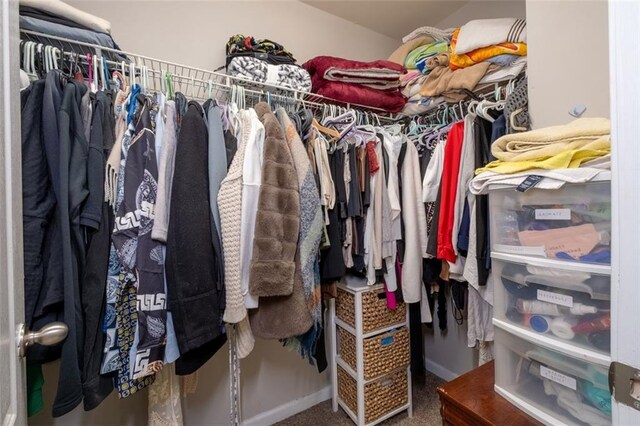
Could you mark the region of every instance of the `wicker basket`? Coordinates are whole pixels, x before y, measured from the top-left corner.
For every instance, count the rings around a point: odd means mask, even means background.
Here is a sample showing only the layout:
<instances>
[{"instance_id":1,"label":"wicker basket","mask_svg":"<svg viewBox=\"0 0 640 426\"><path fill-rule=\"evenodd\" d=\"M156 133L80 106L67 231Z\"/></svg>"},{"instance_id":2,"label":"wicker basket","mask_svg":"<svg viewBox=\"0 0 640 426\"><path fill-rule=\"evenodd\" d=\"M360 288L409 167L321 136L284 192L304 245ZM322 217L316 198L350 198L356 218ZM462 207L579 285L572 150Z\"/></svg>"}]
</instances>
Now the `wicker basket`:
<instances>
[{"instance_id":1,"label":"wicker basket","mask_svg":"<svg viewBox=\"0 0 640 426\"><path fill-rule=\"evenodd\" d=\"M369 423L407 404L408 400L408 375L406 369L402 369L384 376L379 379L365 384L364 389L364 419L365 423ZM357 387L356 380L348 374L345 370L338 366L337 374L338 378L338 396L353 413L357 416Z\"/></svg>"},{"instance_id":2,"label":"wicker basket","mask_svg":"<svg viewBox=\"0 0 640 426\"><path fill-rule=\"evenodd\" d=\"M409 338L409 333L407 327L403 327L396 330L363 339L364 380L369 380L390 372L399 368L408 366L410 361ZM356 370L356 340L355 336L338 326L339 346L338 352L341 359L345 361L355 372Z\"/></svg>"},{"instance_id":3,"label":"wicker basket","mask_svg":"<svg viewBox=\"0 0 640 426\"><path fill-rule=\"evenodd\" d=\"M386 295L384 289L380 289L361 292L363 317L363 332L366 333L386 327L405 322L406 318L406 307L404 303L398 303L396 310L389 310L386 305ZM355 328L355 295L338 287L337 293L336 306L336 316L350 326Z\"/></svg>"}]
</instances>

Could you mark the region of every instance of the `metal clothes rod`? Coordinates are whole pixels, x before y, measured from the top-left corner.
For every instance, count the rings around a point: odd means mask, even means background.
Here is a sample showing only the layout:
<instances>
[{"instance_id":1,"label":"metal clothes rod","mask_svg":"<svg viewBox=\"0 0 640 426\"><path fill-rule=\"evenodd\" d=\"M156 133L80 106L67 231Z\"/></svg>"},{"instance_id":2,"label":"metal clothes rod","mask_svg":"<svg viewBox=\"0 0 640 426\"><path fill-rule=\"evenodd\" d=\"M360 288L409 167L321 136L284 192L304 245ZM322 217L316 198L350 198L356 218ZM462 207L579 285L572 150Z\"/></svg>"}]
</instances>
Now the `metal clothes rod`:
<instances>
[{"instance_id":1,"label":"metal clothes rod","mask_svg":"<svg viewBox=\"0 0 640 426\"><path fill-rule=\"evenodd\" d=\"M299 101L303 104L322 108L324 104L341 106L350 109L356 109L376 114L381 121L396 121L398 117L381 109L353 103L348 103L309 92L258 82L213 71L167 61L135 53L110 48L29 30L21 29L21 34L25 35L27 40L42 43L35 38L54 40L68 45L73 52L73 45L90 48L96 56L100 57L105 52L120 56L125 56L129 61L118 62L111 60L105 60L108 64L118 68L133 62L138 70L142 67L146 67L148 72L158 76L158 80L163 77L163 73L171 73L173 78L192 83L204 84L208 89L209 81L215 86L230 89L232 85L248 86L255 94L260 93L265 96L267 92L282 96L286 96Z\"/></svg>"}]
</instances>

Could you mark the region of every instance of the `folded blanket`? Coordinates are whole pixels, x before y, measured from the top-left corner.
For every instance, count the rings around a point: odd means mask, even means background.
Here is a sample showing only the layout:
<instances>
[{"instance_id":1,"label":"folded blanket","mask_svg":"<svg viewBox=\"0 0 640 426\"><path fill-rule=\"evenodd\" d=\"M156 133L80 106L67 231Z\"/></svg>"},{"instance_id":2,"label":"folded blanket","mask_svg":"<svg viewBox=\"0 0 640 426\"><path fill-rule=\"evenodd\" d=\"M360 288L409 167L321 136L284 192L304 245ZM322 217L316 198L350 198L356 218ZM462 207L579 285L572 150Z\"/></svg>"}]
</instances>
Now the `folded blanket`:
<instances>
[{"instance_id":1,"label":"folded blanket","mask_svg":"<svg viewBox=\"0 0 640 426\"><path fill-rule=\"evenodd\" d=\"M432 70L423 84L420 93L424 97L433 97L443 95L446 97L451 92L459 91L464 89L473 91L478 83L493 65L485 61L463 69L452 70L447 66L438 66Z\"/></svg>"},{"instance_id":2,"label":"folded blanket","mask_svg":"<svg viewBox=\"0 0 640 426\"><path fill-rule=\"evenodd\" d=\"M90 14L78 9L59 0L19 0L20 6L26 6L34 8L49 14L65 18L93 31L110 34L111 30L111 23L99 17Z\"/></svg>"},{"instance_id":3,"label":"folded blanket","mask_svg":"<svg viewBox=\"0 0 640 426\"><path fill-rule=\"evenodd\" d=\"M395 63L385 60L381 60L370 62L363 62L327 56L319 56L308 61L302 66L308 71L312 78L319 77L326 80L344 83L351 83L382 90L399 87L400 83L400 76L406 71L404 67Z\"/></svg>"},{"instance_id":4,"label":"folded blanket","mask_svg":"<svg viewBox=\"0 0 640 426\"><path fill-rule=\"evenodd\" d=\"M402 66L405 62L405 59L410 52L419 46L431 44L435 41L433 37L425 35L408 41L399 47L389 56L388 61L396 63Z\"/></svg>"},{"instance_id":5,"label":"folded blanket","mask_svg":"<svg viewBox=\"0 0 640 426\"><path fill-rule=\"evenodd\" d=\"M488 59L487 60L487 61L502 67L511 65L514 61L521 57L520 56L511 54L501 54Z\"/></svg>"},{"instance_id":6,"label":"folded blanket","mask_svg":"<svg viewBox=\"0 0 640 426\"><path fill-rule=\"evenodd\" d=\"M236 57L231 60L227 68L227 73L232 76L243 78L253 81L308 92L311 90L311 79L309 73L304 69L296 65L272 65L262 60L253 57L245 56L243 57Z\"/></svg>"},{"instance_id":7,"label":"folded blanket","mask_svg":"<svg viewBox=\"0 0 640 426\"><path fill-rule=\"evenodd\" d=\"M507 80L510 80L516 77L522 73L527 64L527 57L518 57L518 59L508 66L497 69L488 73L480 80L479 84L486 84L495 83Z\"/></svg>"},{"instance_id":8,"label":"folded blanket","mask_svg":"<svg viewBox=\"0 0 640 426\"><path fill-rule=\"evenodd\" d=\"M527 37L526 20L522 19L508 18L499 18L497 19L487 19L473 20L464 25L460 28L456 48L452 51L457 55L463 54L484 47L496 45L503 43L526 43Z\"/></svg>"},{"instance_id":9,"label":"folded blanket","mask_svg":"<svg viewBox=\"0 0 640 426\"><path fill-rule=\"evenodd\" d=\"M423 45L416 48L409 53L406 58L404 64L407 69L412 69L419 68L418 64L423 62L427 60L431 57L438 54L446 52L449 50L449 46L448 42L444 41L439 41L427 45Z\"/></svg>"},{"instance_id":10,"label":"folded blanket","mask_svg":"<svg viewBox=\"0 0 640 426\"><path fill-rule=\"evenodd\" d=\"M520 172L533 169L545 169L549 170L553 169L574 168L581 167L583 164L607 155L610 153L610 139L608 135L595 141L588 143L581 147L575 148L566 148L557 143L555 154L545 157L535 159L518 161L494 161L488 164L484 167L476 170L476 174L488 171L496 173L508 174Z\"/></svg>"},{"instance_id":11,"label":"folded blanket","mask_svg":"<svg viewBox=\"0 0 640 426\"><path fill-rule=\"evenodd\" d=\"M416 29L402 39L403 43L407 43L407 42L422 36L429 36L436 40L446 41L451 39L451 36L455 28L443 29L439 29L434 27L424 26Z\"/></svg>"},{"instance_id":12,"label":"folded blanket","mask_svg":"<svg viewBox=\"0 0 640 426\"><path fill-rule=\"evenodd\" d=\"M553 126L520 133L508 134L498 139L492 144L491 151L494 157L503 161L525 161L545 159L556 155L564 151L579 149L602 149L610 147L609 139L610 133L610 120L606 118L579 118L565 125Z\"/></svg>"},{"instance_id":13,"label":"folded blanket","mask_svg":"<svg viewBox=\"0 0 640 426\"><path fill-rule=\"evenodd\" d=\"M467 67L487 60L494 57L504 54L511 54L521 56L525 56L527 53L527 47L526 43L505 43L507 42L480 48L464 53L456 54L452 53L450 57L450 68L455 69ZM457 51L457 42L459 35L459 30L456 30L453 35L451 42L451 52L458 52Z\"/></svg>"},{"instance_id":14,"label":"folded blanket","mask_svg":"<svg viewBox=\"0 0 640 426\"><path fill-rule=\"evenodd\" d=\"M352 103L382 109L389 112L400 112L406 103L405 97L397 90L392 90L382 91L359 85L329 81L323 79L316 76L312 78L313 88L313 92L345 103Z\"/></svg>"},{"instance_id":15,"label":"folded blanket","mask_svg":"<svg viewBox=\"0 0 640 426\"><path fill-rule=\"evenodd\" d=\"M596 168L584 168L546 170L544 169L531 170L512 174L500 174L493 172L484 172L478 175L469 182L469 191L473 194L480 194L487 193L488 189L514 189L524 182L531 174L539 175L545 177L536 186L537 189L559 189L566 183L582 183L590 181L600 174L603 171Z\"/></svg>"}]
</instances>

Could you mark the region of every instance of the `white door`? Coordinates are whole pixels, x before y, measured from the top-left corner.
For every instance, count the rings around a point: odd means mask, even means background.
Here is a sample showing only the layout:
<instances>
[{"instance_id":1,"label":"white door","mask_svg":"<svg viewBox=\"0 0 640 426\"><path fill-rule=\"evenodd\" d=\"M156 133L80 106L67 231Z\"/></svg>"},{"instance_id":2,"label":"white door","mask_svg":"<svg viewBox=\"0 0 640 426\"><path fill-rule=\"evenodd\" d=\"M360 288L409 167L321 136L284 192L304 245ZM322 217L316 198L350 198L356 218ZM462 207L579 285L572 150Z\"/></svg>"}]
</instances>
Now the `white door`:
<instances>
[{"instance_id":1,"label":"white door","mask_svg":"<svg viewBox=\"0 0 640 426\"><path fill-rule=\"evenodd\" d=\"M26 424L26 386L24 362L18 357L16 338L17 328L24 318L22 245L22 224L20 140L19 61L18 1L1 0L0 19L0 62L2 67L0 78L0 130L2 134L0 145L0 420L4 426L21 426Z\"/></svg>"},{"instance_id":2,"label":"white door","mask_svg":"<svg viewBox=\"0 0 640 426\"><path fill-rule=\"evenodd\" d=\"M640 286L637 281L640 262L640 134L640 28L640 3L635 1L610 0L609 6L611 115L612 119L612 202L613 225L612 280L612 360L630 368L620 368L622 373L615 383L615 399L613 403L613 425L640 425L640 326L638 314L640 310ZM631 391L634 398L627 398Z\"/></svg>"}]
</instances>

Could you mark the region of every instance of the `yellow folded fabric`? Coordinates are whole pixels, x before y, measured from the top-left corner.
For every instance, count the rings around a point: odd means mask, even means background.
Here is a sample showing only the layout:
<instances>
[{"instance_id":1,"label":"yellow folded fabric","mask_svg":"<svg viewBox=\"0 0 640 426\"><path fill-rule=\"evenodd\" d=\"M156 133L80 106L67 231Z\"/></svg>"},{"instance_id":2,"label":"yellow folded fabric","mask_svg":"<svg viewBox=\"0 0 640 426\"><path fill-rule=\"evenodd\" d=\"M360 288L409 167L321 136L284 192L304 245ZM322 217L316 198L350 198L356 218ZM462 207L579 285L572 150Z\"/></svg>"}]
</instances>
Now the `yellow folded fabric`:
<instances>
[{"instance_id":1,"label":"yellow folded fabric","mask_svg":"<svg viewBox=\"0 0 640 426\"><path fill-rule=\"evenodd\" d=\"M450 58L449 67L454 70L471 66L496 56L503 54L511 54L521 56L527 56L527 43L502 43L495 45L481 48L459 55L454 54L458 35L460 30L459 28L454 31L451 42L450 51Z\"/></svg>"},{"instance_id":2,"label":"yellow folded fabric","mask_svg":"<svg viewBox=\"0 0 640 426\"><path fill-rule=\"evenodd\" d=\"M610 145L609 147L597 149L582 148L559 152L558 154L543 159L518 161L506 161L496 160L486 165L485 167L477 169L475 173L479 174L486 171L503 174L508 174L521 172L533 169L545 169L578 168L581 164L594 159L602 157L610 153Z\"/></svg>"},{"instance_id":3,"label":"yellow folded fabric","mask_svg":"<svg viewBox=\"0 0 640 426\"><path fill-rule=\"evenodd\" d=\"M562 152L580 149L610 149L610 121L605 118L579 118L565 125L547 127L526 132L510 134L497 139L492 145L491 150L494 157L503 161L522 161L543 160L556 155Z\"/></svg>"}]
</instances>

